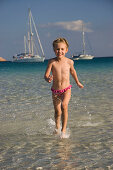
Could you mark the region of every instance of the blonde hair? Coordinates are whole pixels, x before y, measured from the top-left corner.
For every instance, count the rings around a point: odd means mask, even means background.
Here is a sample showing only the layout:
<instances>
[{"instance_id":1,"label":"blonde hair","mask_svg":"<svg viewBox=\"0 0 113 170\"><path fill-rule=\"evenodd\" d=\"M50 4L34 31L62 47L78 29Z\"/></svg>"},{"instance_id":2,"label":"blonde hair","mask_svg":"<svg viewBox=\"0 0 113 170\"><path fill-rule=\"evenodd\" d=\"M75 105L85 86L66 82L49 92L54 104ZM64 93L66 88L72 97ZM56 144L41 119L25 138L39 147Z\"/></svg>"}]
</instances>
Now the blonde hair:
<instances>
[{"instance_id":1,"label":"blonde hair","mask_svg":"<svg viewBox=\"0 0 113 170\"><path fill-rule=\"evenodd\" d=\"M60 38L62 37L58 38L57 39L53 41L53 48L55 48L55 45L58 43L65 43L67 48L69 47L68 41L64 38Z\"/></svg>"}]
</instances>

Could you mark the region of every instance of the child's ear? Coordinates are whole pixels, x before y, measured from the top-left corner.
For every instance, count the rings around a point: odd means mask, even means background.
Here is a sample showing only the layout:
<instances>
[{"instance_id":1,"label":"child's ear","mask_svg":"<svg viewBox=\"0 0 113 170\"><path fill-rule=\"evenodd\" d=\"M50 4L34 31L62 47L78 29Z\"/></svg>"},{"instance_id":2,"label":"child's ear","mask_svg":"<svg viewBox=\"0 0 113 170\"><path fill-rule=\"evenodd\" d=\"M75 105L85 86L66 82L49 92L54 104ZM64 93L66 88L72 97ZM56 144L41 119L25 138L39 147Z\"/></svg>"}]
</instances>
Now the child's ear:
<instances>
[{"instance_id":1,"label":"child's ear","mask_svg":"<svg viewBox=\"0 0 113 170\"><path fill-rule=\"evenodd\" d=\"M66 50L66 54L68 51L68 47Z\"/></svg>"}]
</instances>

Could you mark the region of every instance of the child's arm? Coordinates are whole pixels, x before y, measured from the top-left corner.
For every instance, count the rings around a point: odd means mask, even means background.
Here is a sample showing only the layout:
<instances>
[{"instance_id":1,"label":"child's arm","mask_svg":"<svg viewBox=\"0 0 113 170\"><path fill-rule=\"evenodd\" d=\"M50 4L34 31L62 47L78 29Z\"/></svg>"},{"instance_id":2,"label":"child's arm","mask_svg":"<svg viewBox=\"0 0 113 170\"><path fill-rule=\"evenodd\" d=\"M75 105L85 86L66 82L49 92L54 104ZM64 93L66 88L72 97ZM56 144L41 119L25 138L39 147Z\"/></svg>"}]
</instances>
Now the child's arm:
<instances>
[{"instance_id":1,"label":"child's arm","mask_svg":"<svg viewBox=\"0 0 113 170\"><path fill-rule=\"evenodd\" d=\"M74 68L74 63L71 59L71 63L70 72L72 76L76 82L77 85L81 88L85 87L80 83L78 79L77 74Z\"/></svg>"},{"instance_id":2,"label":"child's arm","mask_svg":"<svg viewBox=\"0 0 113 170\"><path fill-rule=\"evenodd\" d=\"M51 74L50 76L52 65L51 61L49 61L48 64L47 69L46 69L44 77L47 82L50 83L51 83L52 79L53 81L53 76Z\"/></svg>"}]
</instances>

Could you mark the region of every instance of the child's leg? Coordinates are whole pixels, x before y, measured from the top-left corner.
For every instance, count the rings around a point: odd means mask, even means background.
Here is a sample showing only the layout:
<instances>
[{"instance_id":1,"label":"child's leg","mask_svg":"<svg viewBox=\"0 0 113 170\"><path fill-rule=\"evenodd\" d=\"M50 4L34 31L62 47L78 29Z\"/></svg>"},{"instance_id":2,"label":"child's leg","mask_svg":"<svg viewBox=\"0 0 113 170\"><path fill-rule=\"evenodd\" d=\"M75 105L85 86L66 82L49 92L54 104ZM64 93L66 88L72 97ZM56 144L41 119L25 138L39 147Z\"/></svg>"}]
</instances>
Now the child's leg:
<instances>
[{"instance_id":1,"label":"child's leg","mask_svg":"<svg viewBox=\"0 0 113 170\"><path fill-rule=\"evenodd\" d=\"M53 100L53 102L55 113L55 117L56 129L59 130L60 128L61 112L61 100L59 96L53 94L52 96Z\"/></svg>"},{"instance_id":2,"label":"child's leg","mask_svg":"<svg viewBox=\"0 0 113 170\"><path fill-rule=\"evenodd\" d=\"M71 89L69 89L63 94L62 105L62 132L65 133L66 131L67 122L68 118L68 106L71 96Z\"/></svg>"}]
</instances>

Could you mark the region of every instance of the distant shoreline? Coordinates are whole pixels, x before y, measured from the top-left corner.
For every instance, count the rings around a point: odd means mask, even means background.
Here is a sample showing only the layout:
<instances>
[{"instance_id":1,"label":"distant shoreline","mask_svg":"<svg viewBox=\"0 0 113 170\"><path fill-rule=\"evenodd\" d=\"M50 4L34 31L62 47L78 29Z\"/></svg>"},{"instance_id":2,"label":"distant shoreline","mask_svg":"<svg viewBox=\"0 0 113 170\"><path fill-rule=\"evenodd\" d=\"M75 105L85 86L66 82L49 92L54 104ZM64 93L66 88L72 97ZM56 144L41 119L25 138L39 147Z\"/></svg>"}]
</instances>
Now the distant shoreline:
<instances>
[{"instance_id":1,"label":"distant shoreline","mask_svg":"<svg viewBox=\"0 0 113 170\"><path fill-rule=\"evenodd\" d=\"M0 58L0 62L2 62L7 61L7 60L1 57Z\"/></svg>"}]
</instances>

